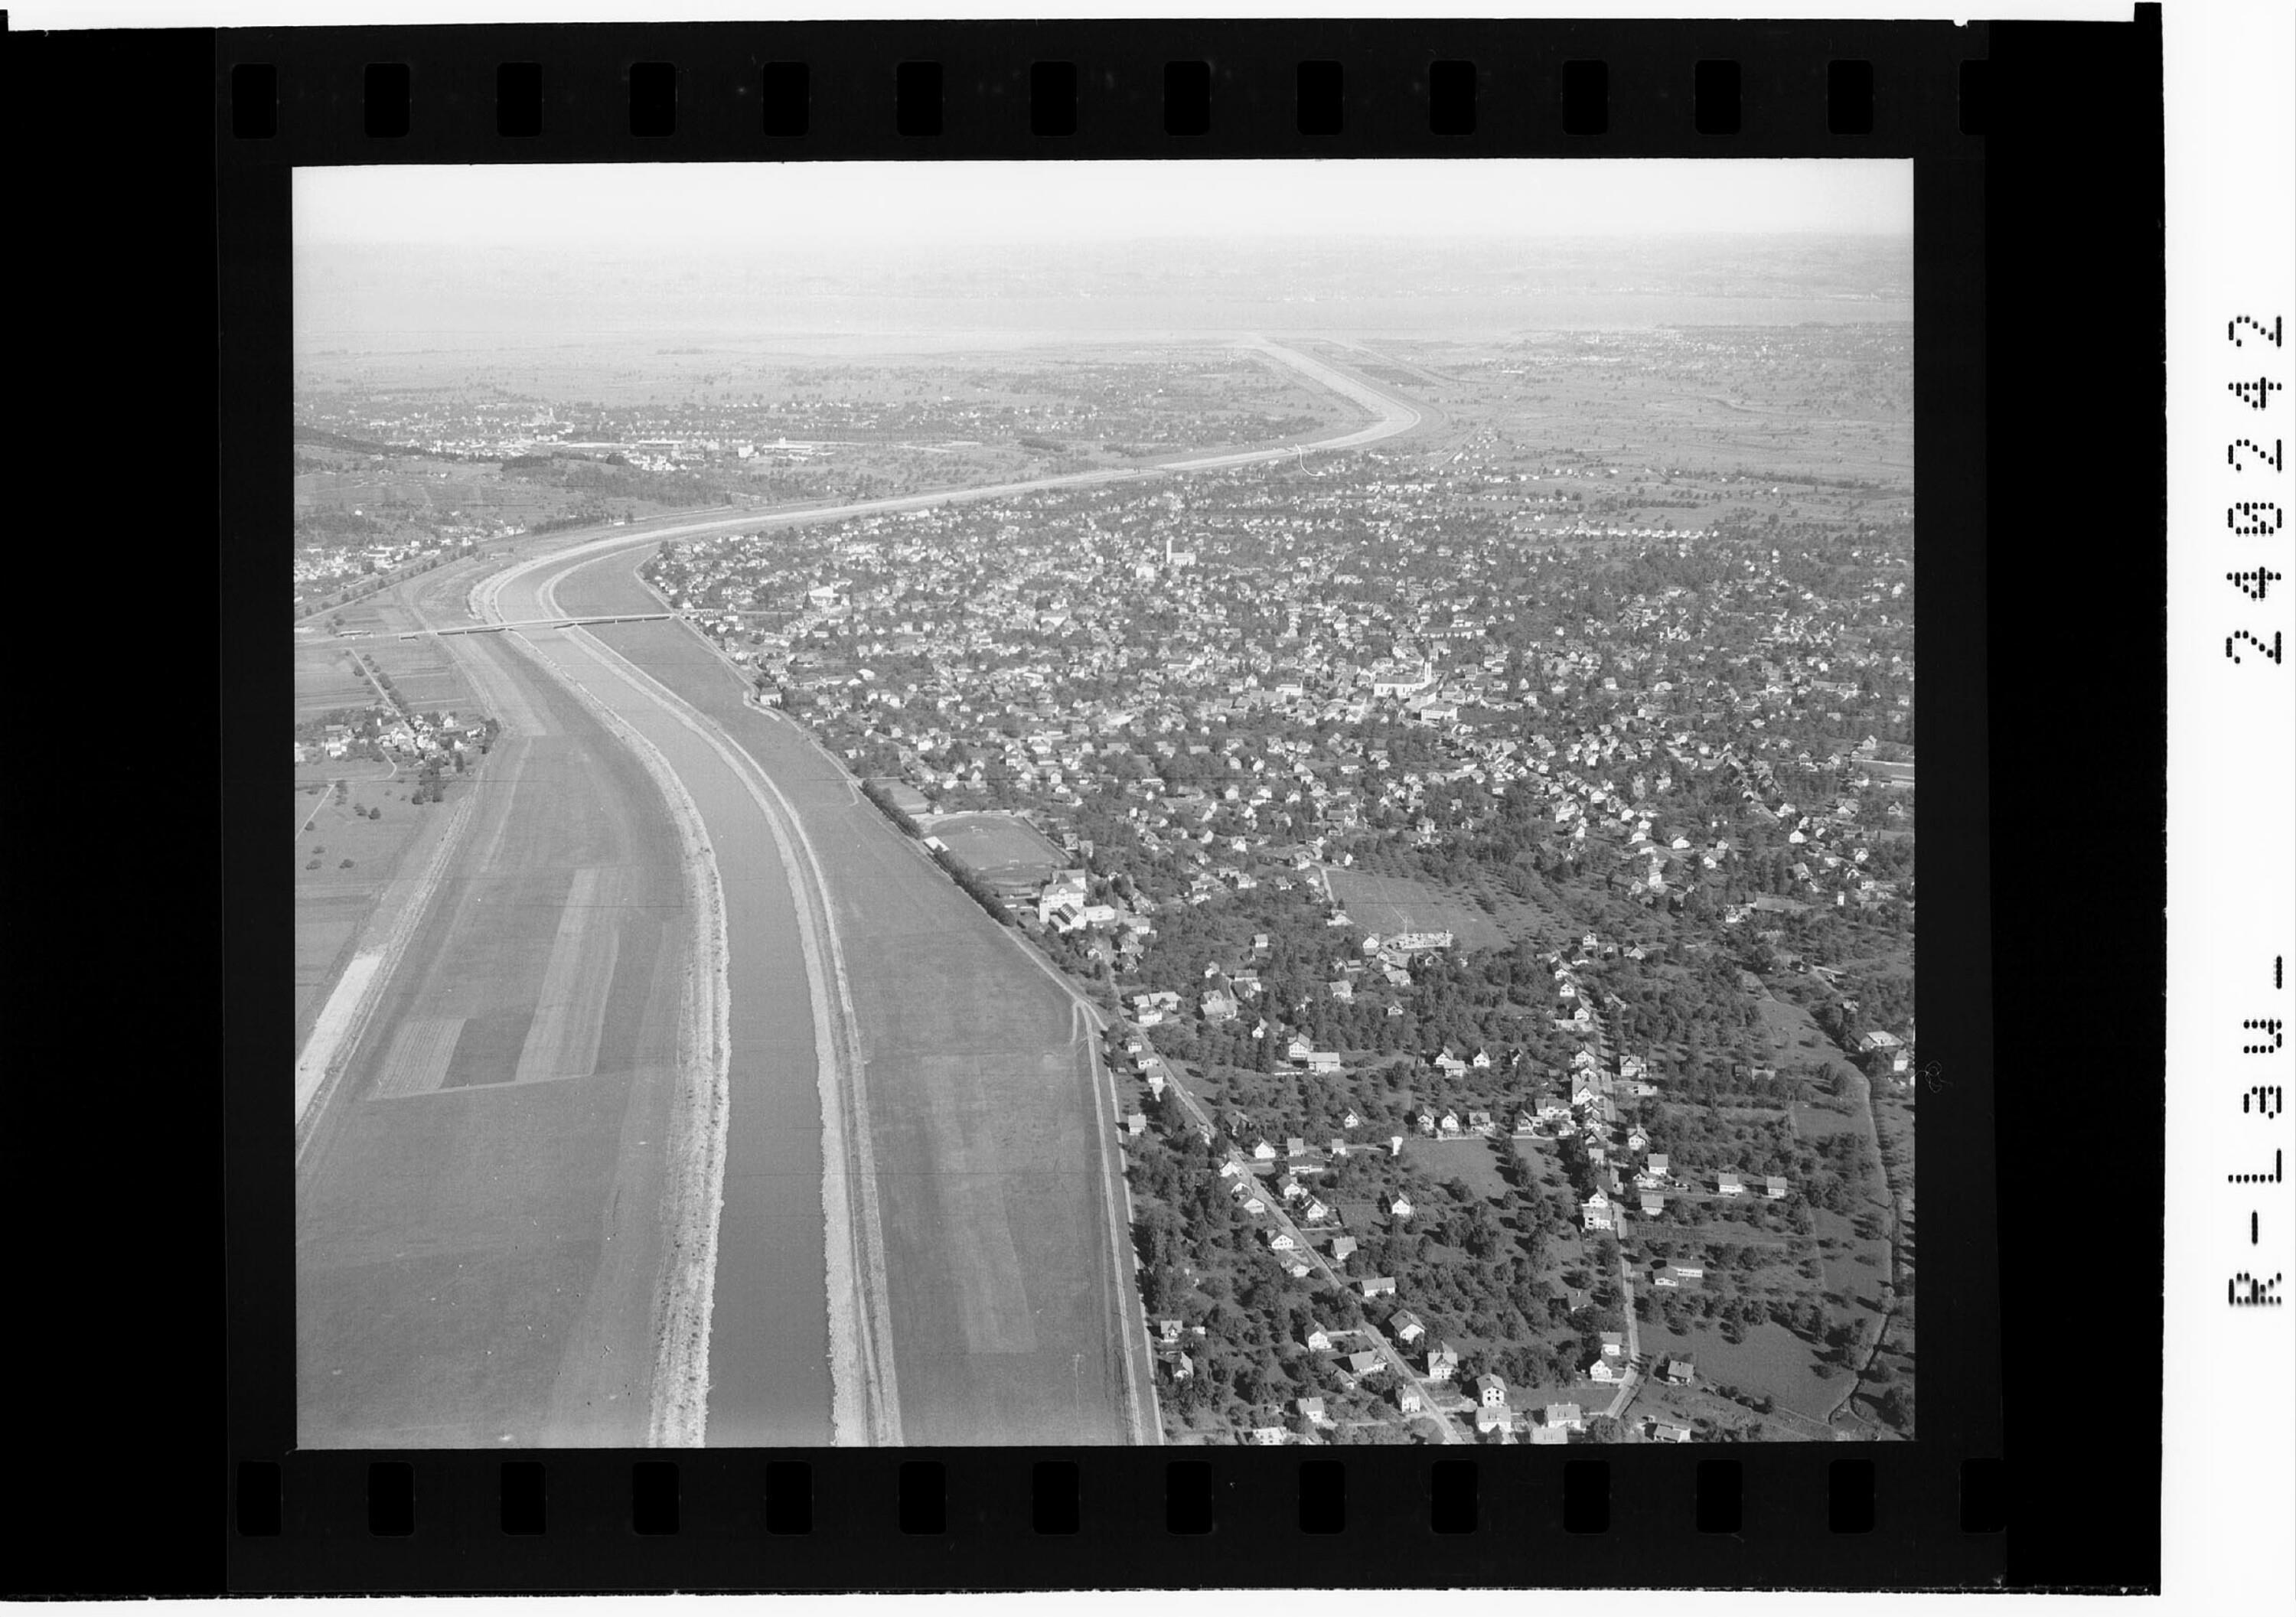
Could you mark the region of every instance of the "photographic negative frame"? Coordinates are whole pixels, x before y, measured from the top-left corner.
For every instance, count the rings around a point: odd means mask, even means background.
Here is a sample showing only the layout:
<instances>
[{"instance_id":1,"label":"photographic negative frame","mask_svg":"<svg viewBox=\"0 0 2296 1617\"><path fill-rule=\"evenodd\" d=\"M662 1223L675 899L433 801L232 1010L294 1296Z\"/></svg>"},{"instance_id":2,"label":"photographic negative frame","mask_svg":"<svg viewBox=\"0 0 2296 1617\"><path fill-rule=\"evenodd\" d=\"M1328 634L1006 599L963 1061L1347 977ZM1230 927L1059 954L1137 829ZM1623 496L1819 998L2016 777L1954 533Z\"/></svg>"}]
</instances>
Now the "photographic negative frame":
<instances>
[{"instance_id":1,"label":"photographic negative frame","mask_svg":"<svg viewBox=\"0 0 2296 1617\"><path fill-rule=\"evenodd\" d=\"M589 1587L873 1588L1472 1583L1921 1587L1997 1585L2007 1573L2001 1536L1964 1530L1964 1467L2000 1458L2004 1310L1997 1312L1999 1136L1991 886L1988 631L2000 618L1987 532L1994 209L1986 144L1961 118L1990 32L1932 25L1441 24L964 24L540 30L529 41L452 30L231 32L215 41L217 218L222 284L226 645L254 643L253 582L278 576L292 532L277 467L290 431L290 202L295 171L373 162L499 162L513 139L523 162L770 161L778 138L810 161L877 160L1037 160L1046 139L1070 141L1078 161L1163 157L1182 139L1201 157L1447 158L1562 158L1593 139L1606 157L1727 161L1841 152L1912 160L1916 501L1924 534L1916 565L1936 600L1917 626L1921 744L1939 775L1923 948L1924 1063L1937 1066L1921 1145L1931 1174L1931 1332L1921 1352L1918 1434L1908 1443L1588 1449L1566 1457L1479 1446L1470 1457L1356 1449L1340 1457L1218 1449L1177 1457L1099 1447L649 1451L334 1450L296 1447L291 1222L282 1223L295 1143L276 1115L277 1034L242 1012L231 1020L229 1300L233 1497L255 1501L227 1551L235 1588L437 1588L443 1557L486 1557L500 1588L570 1573ZM292 949L283 893L233 899L225 967L234 985L280 981ZM1462 1474L1435 1461L1472 1465L1474 1531L1397 1547L1364 1526L1456 1507ZM545 1470L548 1532L533 1543L501 1531L505 1457ZM1027 114L1041 62L1078 62L1074 135L1037 135ZM1393 70L1419 62L1475 62L1473 134L1437 127L1432 73ZM544 62L541 133L500 134L498 65ZM771 63L802 61L808 87L805 133L772 136L758 101ZM1860 76L1833 73L1834 62L1872 63L1870 133L1834 133L1827 97L1856 101ZM276 710L284 669L233 659L228 701ZM1718 1491L1733 1466L1743 1505L1737 1532L1698 1532L1701 1487ZM253 841L226 840L226 891L263 894ZM774 1532L793 1473L808 1466L812 1533ZM1742 63L1734 133L1721 133L1722 83L1699 62ZM1321 106L1330 77L1296 73L1298 62L1339 62L1345 111L1335 131ZM1584 128L1588 61L1608 64L1603 131ZM676 66L672 127L658 129L660 62ZM1040 1532L1040 1501L1057 1519L1072 1484L1078 1531ZM273 132L249 109L265 80L248 68L272 69ZM1210 62L1201 103L1165 62ZM939 62L939 118L920 111L932 77L901 68ZM398 84L412 87L403 135L390 111ZM406 1502L414 1539L363 1530L399 1520ZM365 91L387 110L371 135ZM1186 1531L1199 1506L1218 1531Z\"/></svg>"}]
</instances>

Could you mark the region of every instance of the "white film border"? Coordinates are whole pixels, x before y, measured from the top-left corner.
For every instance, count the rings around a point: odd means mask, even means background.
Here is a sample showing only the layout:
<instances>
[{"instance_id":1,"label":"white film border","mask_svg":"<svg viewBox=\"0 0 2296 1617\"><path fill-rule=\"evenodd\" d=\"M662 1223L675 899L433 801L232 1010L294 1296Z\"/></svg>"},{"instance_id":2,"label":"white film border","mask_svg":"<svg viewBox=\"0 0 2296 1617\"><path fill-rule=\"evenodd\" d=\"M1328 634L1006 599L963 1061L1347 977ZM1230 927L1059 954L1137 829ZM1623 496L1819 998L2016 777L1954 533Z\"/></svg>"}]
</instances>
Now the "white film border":
<instances>
[{"instance_id":1,"label":"white film border","mask_svg":"<svg viewBox=\"0 0 2296 1617\"><path fill-rule=\"evenodd\" d=\"M2284 0L2207 0L2165 8L2168 466L2169 923L2162 1590L2181 1609L2289 1610L2296 1591L2296 1117L2285 1102L2296 1077L2296 12Z\"/></svg>"}]
</instances>

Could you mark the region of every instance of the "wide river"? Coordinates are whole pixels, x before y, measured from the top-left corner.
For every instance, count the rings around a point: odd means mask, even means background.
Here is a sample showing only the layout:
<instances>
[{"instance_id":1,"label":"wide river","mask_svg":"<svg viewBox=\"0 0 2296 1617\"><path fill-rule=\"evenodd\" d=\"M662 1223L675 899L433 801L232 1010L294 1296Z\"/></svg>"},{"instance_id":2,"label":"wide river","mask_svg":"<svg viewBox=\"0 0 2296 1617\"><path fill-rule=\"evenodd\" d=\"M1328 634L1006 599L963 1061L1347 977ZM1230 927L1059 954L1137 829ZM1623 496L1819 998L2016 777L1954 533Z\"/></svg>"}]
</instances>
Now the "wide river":
<instances>
[{"instance_id":1,"label":"wide river","mask_svg":"<svg viewBox=\"0 0 2296 1617\"><path fill-rule=\"evenodd\" d=\"M730 984L730 1121L718 1251L742 1252L748 1260L718 1265L710 1338L708 1440L713 1446L824 1446L830 1441L832 1401L824 1269L822 1129L815 1034L793 893L749 790L713 747L668 715L580 632L529 630L535 646L639 731L663 753L710 828L725 904L728 952L736 973ZM537 592L561 570L544 567L504 584L498 603L512 620L546 615ZM627 572L635 559L625 552L588 564ZM693 642L682 625L631 625L672 634ZM755 834L726 834L726 829L747 825Z\"/></svg>"}]
</instances>

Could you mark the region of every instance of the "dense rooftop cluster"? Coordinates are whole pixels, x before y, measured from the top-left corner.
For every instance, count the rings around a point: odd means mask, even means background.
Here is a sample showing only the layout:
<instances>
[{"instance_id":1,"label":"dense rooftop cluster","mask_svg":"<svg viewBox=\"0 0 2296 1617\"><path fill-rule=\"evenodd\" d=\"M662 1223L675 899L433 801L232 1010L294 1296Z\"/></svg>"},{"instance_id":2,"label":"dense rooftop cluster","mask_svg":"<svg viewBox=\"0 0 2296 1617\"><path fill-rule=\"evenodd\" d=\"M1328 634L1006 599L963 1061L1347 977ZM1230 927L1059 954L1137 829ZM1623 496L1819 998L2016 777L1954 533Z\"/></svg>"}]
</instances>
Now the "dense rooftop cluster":
<instances>
[{"instance_id":1,"label":"dense rooftop cluster","mask_svg":"<svg viewBox=\"0 0 2296 1617\"><path fill-rule=\"evenodd\" d=\"M1555 1441L1572 1417L1510 1412L1505 1385L1623 1383L1620 1232L1634 1219L1652 1325L1829 1340L1816 1218L1845 1219L1876 1165L1796 1143L1782 1114L1724 1127L1671 1099L1774 1104L1829 1088L1816 1067L1779 1073L1737 976L1748 965L1833 986L1849 953L1877 986L1911 932L1911 534L1901 525L1839 535L1734 522L1693 532L1549 536L1549 475L1369 456L1197 478L1173 489L1080 490L667 547L648 569L652 583L862 772L901 788L924 829L974 808L1012 810L1060 841L1070 865L1004 891L1005 907L1127 1018L1119 1068L1154 1088L1131 1160L1152 1251L1149 1303L1185 1326L1162 1350L1175 1430L1250 1432L1259 1441L1417 1432L1448 1419L1488 1440ZM1575 939L1569 954L1464 949L1447 929L1389 930L1349 914L1326 873L1356 866L1515 892L1571 919L1622 902L1648 915L1639 943ZM1505 1139L1531 1211L1503 1229L1480 1199L1410 1167L1396 1140ZM1821 990L1813 999L1864 1055L1908 1049L1910 995L1893 1000L1898 1034L1849 1026L1857 1001ZM1669 1202L1743 1221L1778 1248L1710 1244ZM1517 1137L1555 1145L1556 1170L1541 1178ZM1201 1186L1225 1163L1232 1186L1215 1216ZM1416 1203L1433 1218L1409 1237L1392 1210ZM1406 1356L1391 1328L1399 1315L1426 1341ZM1853 944L1826 912L1860 917Z\"/></svg>"},{"instance_id":2,"label":"dense rooftop cluster","mask_svg":"<svg viewBox=\"0 0 2296 1617\"><path fill-rule=\"evenodd\" d=\"M1869 904L1901 894L1912 717L1910 557L1903 531L1835 542L1730 533L1633 538L1601 556L1524 539L1521 516L1472 510L1481 482L1411 474L1371 457L1197 479L1182 492L1069 491L749 537L673 543L647 570L656 586L754 669L760 687L808 717L864 773L903 777L936 808L1006 807L1111 849L1100 864L1158 900L1194 898L1383 841L1481 850L1493 840L1611 875L1670 907L1726 893L1731 867L1784 856L1788 903Z\"/></svg>"},{"instance_id":3,"label":"dense rooftop cluster","mask_svg":"<svg viewBox=\"0 0 2296 1617\"><path fill-rule=\"evenodd\" d=\"M1629 1341L1742 1342L1766 1330L1801 1344L1816 1375L1841 1375L1870 1342L1830 1307L1847 1266L1886 1249L1872 1219L1893 1185L1861 1132L1805 1137L1793 1118L1851 1120L1850 1080L1889 1088L1911 1067L1914 762L1912 522L1900 477L1782 449L1769 460L1527 447L1486 416L1456 411L1439 455L1420 445L1193 474L1180 481L1058 490L665 546L644 573L775 702L815 729L999 916L1026 929L1119 1016L1111 1063L1139 1093L1128 1149L1170 1434L1280 1441L1468 1434L1485 1441L1616 1440L1612 1388L1667 1388L1642 1436L1759 1436L1764 1420L1822 1424ZM987 810L1026 822L1061 855L971 874L964 837ZM1679 368L1741 364L1749 338L1611 341L1621 363L1661 349ZM1829 379L1826 341L1780 334L1778 348L1812 367L1810 409L1878 373L1871 353ZM1409 381L1503 392L1538 366L1457 360ZM1480 1141L1503 1163L1499 1197L1417 1157ZM1853 1380L1882 1422L1910 1429L1910 1392ZM1445 899L1418 916L1371 881ZM1806 1030L1813 1047L1782 1057L1779 1020Z\"/></svg>"}]
</instances>

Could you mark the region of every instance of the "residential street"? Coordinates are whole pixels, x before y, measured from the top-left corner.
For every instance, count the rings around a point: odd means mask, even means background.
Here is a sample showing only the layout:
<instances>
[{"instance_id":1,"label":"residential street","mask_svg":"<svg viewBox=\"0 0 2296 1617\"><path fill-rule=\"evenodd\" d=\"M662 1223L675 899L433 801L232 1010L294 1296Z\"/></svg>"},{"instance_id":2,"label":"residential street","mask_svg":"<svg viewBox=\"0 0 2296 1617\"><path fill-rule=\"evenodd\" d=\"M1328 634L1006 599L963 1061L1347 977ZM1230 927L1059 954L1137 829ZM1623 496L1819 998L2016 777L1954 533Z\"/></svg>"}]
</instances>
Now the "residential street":
<instances>
[{"instance_id":1,"label":"residential street","mask_svg":"<svg viewBox=\"0 0 2296 1617\"><path fill-rule=\"evenodd\" d=\"M1431 1387L1412 1369L1401 1353L1383 1334L1367 1324L1359 1334L1369 1338L1393 1374L1420 1392L1423 1412L1435 1421L1447 1445L1462 1441L1452 1420L1437 1410ZM1304 1260L1313 1265L1330 1283L1345 1291L1351 1284L1347 1277L1331 1265L1321 1250L1311 1245L1284 1211L1280 1198L1271 1194L1266 1198L1274 1226L1292 1237ZM1171 1065L1159 1057L1155 1064L1191 1118L1214 1138L1218 1134L1206 1107L1188 1089ZM1249 1175L1250 1164L1240 1156L1232 1157Z\"/></svg>"}]
</instances>

